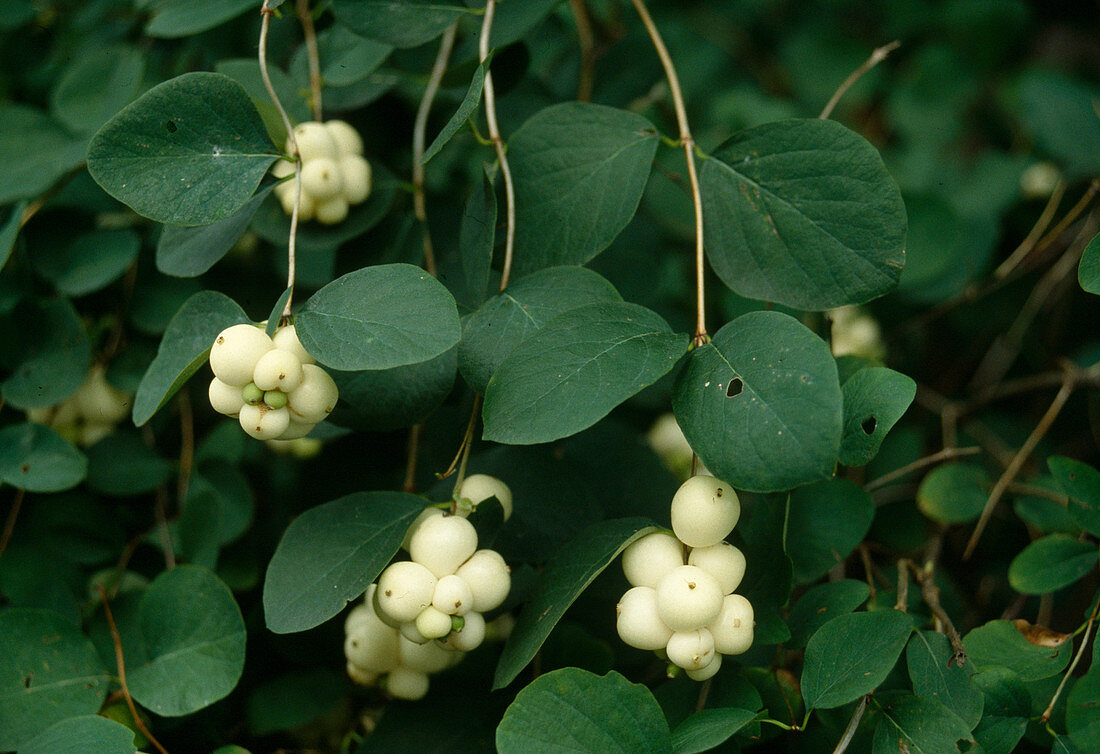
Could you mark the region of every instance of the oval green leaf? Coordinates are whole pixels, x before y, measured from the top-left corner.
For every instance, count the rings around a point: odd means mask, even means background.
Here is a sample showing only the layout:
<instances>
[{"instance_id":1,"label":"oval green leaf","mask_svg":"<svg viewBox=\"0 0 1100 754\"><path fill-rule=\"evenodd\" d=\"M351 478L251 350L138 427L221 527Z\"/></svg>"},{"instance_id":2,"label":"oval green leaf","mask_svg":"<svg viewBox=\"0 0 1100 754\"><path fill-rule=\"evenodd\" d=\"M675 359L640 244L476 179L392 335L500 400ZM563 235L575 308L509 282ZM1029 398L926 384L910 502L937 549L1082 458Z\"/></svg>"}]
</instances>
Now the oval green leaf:
<instances>
[{"instance_id":1,"label":"oval green leaf","mask_svg":"<svg viewBox=\"0 0 1100 754\"><path fill-rule=\"evenodd\" d=\"M1072 642L1066 641L1056 647L1041 646L1033 643L1009 620L993 620L970 631L962 640L968 657L980 671L988 667L1000 667L1014 672L1025 681L1037 681L1058 674L1066 667L1072 654Z\"/></svg>"},{"instance_id":2,"label":"oval green leaf","mask_svg":"<svg viewBox=\"0 0 1100 754\"><path fill-rule=\"evenodd\" d=\"M869 531L874 514L874 507L870 494L849 480L837 478L801 487L791 493L786 526L786 547L792 561L795 579L804 583L812 582L846 559Z\"/></svg>"},{"instance_id":3,"label":"oval green leaf","mask_svg":"<svg viewBox=\"0 0 1100 754\"><path fill-rule=\"evenodd\" d=\"M90 714L70 718L55 724L30 740L20 748L20 754L86 754L93 751L99 754L133 754L136 750L134 742L135 732L119 723L102 716Z\"/></svg>"},{"instance_id":4,"label":"oval green leaf","mask_svg":"<svg viewBox=\"0 0 1100 754\"><path fill-rule=\"evenodd\" d=\"M975 670L971 662L960 666L952 662L953 653L948 640L943 634L931 631L919 631L914 633L906 650L907 667L914 691L919 697L936 699L961 718L971 731L982 718L985 696L970 683Z\"/></svg>"},{"instance_id":5,"label":"oval green leaf","mask_svg":"<svg viewBox=\"0 0 1100 754\"><path fill-rule=\"evenodd\" d=\"M133 230L98 230L78 236L69 243L37 249L32 262L38 272L51 281L59 292L72 296L81 296L101 289L122 276L138 257L141 239Z\"/></svg>"},{"instance_id":6,"label":"oval green leaf","mask_svg":"<svg viewBox=\"0 0 1100 754\"><path fill-rule=\"evenodd\" d=\"M257 10L256 0L153 0L146 4L153 12L153 16L145 28L145 33L152 37L169 38L179 38L193 35L216 27L240 15L248 9Z\"/></svg>"},{"instance_id":7,"label":"oval green leaf","mask_svg":"<svg viewBox=\"0 0 1100 754\"><path fill-rule=\"evenodd\" d=\"M1078 280L1082 289L1089 293L1100 295L1100 234L1091 240L1082 254L1078 269Z\"/></svg>"},{"instance_id":8,"label":"oval green leaf","mask_svg":"<svg viewBox=\"0 0 1100 754\"><path fill-rule=\"evenodd\" d=\"M1058 456L1050 456L1047 463L1058 484L1070 499L1068 509L1069 515L1079 526L1095 536L1100 536L1100 471L1089 465L1069 458Z\"/></svg>"},{"instance_id":9,"label":"oval green leaf","mask_svg":"<svg viewBox=\"0 0 1100 754\"><path fill-rule=\"evenodd\" d=\"M166 225L159 238L156 251L156 267L164 274L179 277L196 277L206 272L228 252L244 234L261 204L273 188L273 184L262 188L239 210L225 219L208 225L190 226Z\"/></svg>"},{"instance_id":10,"label":"oval green leaf","mask_svg":"<svg viewBox=\"0 0 1100 754\"><path fill-rule=\"evenodd\" d=\"M88 465L88 459L53 430L43 425L32 423L24 423L9 426L0 430L0 481L31 492L56 492L72 488L84 480Z\"/></svg>"},{"instance_id":11,"label":"oval green leaf","mask_svg":"<svg viewBox=\"0 0 1100 754\"><path fill-rule=\"evenodd\" d=\"M688 336L672 332L666 322L651 310L629 302L596 303L570 310L550 320L510 352L487 385L483 413L485 439L510 444L531 444L547 442L566 437L592 426L622 402L667 374L688 348Z\"/></svg>"},{"instance_id":12,"label":"oval green leaf","mask_svg":"<svg viewBox=\"0 0 1100 754\"><path fill-rule=\"evenodd\" d=\"M57 404L74 393L86 379L91 359L91 347L79 314L68 299L60 297L49 301L27 300L17 305L13 312L7 347L14 355L14 368L0 387L0 394L11 407L22 409L44 408Z\"/></svg>"},{"instance_id":13,"label":"oval green leaf","mask_svg":"<svg viewBox=\"0 0 1100 754\"><path fill-rule=\"evenodd\" d=\"M264 612L267 626L274 633L290 633L309 629L336 615L349 602L362 594L396 553L410 524L424 507L425 499L414 495L395 492L359 492L310 509L295 519L285 531L268 566L263 591Z\"/></svg>"},{"instance_id":14,"label":"oval green leaf","mask_svg":"<svg viewBox=\"0 0 1100 754\"><path fill-rule=\"evenodd\" d=\"M795 649L803 647L816 630L833 618L853 611L866 601L870 593L869 586L864 582L851 579L843 579L811 587L797 600L787 619L791 637L786 646Z\"/></svg>"},{"instance_id":15,"label":"oval green leaf","mask_svg":"<svg viewBox=\"0 0 1100 754\"><path fill-rule=\"evenodd\" d=\"M1037 595L1052 592L1065 587L1082 578L1096 568L1098 561L1098 553L1096 544L1077 540L1065 534L1053 534L1041 538L1031 543L1013 559L1008 572L1009 584L1020 593Z\"/></svg>"},{"instance_id":16,"label":"oval green leaf","mask_svg":"<svg viewBox=\"0 0 1100 754\"><path fill-rule=\"evenodd\" d=\"M756 717L756 713L749 710L736 708L714 708L697 711L677 726L672 733L672 747L675 754L694 754L711 750L723 743Z\"/></svg>"},{"instance_id":17,"label":"oval green leaf","mask_svg":"<svg viewBox=\"0 0 1100 754\"><path fill-rule=\"evenodd\" d=\"M917 491L917 504L922 513L935 521L947 524L963 523L976 519L984 508L990 486L989 476L980 465L966 463L949 463L936 468L924 477Z\"/></svg>"},{"instance_id":18,"label":"oval green leaf","mask_svg":"<svg viewBox=\"0 0 1100 754\"><path fill-rule=\"evenodd\" d=\"M481 99L487 66L487 62L481 64L475 69L473 77L465 95L458 108L426 150L421 160L421 164L425 164L446 145L449 140L464 126L477 107Z\"/></svg>"},{"instance_id":19,"label":"oval green leaf","mask_svg":"<svg viewBox=\"0 0 1100 754\"><path fill-rule=\"evenodd\" d=\"M424 362L387 369L350 372L332 370L331 375L339 390L340 401L329 417L329 421L340 426L372 432L385 432L410 426L424 419L442 404L454 386L457 364L456 349L451 349L437 357Z\"/></svg>"},{"instance_id":20,"label":"oval green leaf","mask_svg":"<svg viewBox=\"0 0 1100 754\"><path fill-rule=\"evenodd\" d=\"M708 259L721 280L739 295L805 309L818 310L865 302L883 295L897 284L904 262L906 216L901 194L874 147L860 136L832 120L796 119L765 124L736 134L704 161L700 174Z\"/></svg>"},{"instance_id":21,"label":"oval green leaf","mask_svg":"<svg viewBox=\"0 0 1100 754\"><path fill-rule=\"evenodd\" d=\"M902 416L915 398L916 384L910 377L885 367L870 367L859 370L845 381L842 387L844 407L844 426L839 458L841 464L854 467L866 465L875 457L887 433Z\"/></svg>"},{"instance_id":22,"label":"oval green leaf","mask_svg":"<svg viewBox=\"0 0 1100 754\"><path fill-rule=\"evenodd\" d=\"M87 146L86 138L77 138L39 110L25 105L6 103L0 105L0 164L5 165L4 179L0 184L0 206L17 199L32 198L46 191L60 178L83 163Z\"/></svg>"},{"instance_id":23,"label":"oval green leaf","mask_svg":"<svg viewBox=\"0 0 1100 754\"><path fill-rule=\"evenodd\" d=\"M201 225L217 222L237 212L253 195L262 177L280 153L271 143L261 119L244 89L235 81L218 73L188 73L156 86L111 119L94 135L88 150L88 169L94 179L109 193L142 215L161 222L177 225Z\"/></svg>"},{"instance_id":24,"label":"oval green leaf","mask_svg":"<svg viewBox=\"0 0 1100 754\"><path fill-rule=\"evenodd\" d=\"M51 95L50 101L52 114L68 128L77 133L90 133L97 129L135 96L142 86L145 67L144 57L140 50L126 45L105 45L101 47L92 45L74 58L59 80Z\"/></svg>"},{"instance_id":25,"label":"oval green leaf","mask_svg":"<svg viewBox=\"0 0 1100 754\"><path fill-rule=\"evenodd\" d=\"M401 48L417 47L434 39L461 16L471 11L457 2L452 4L435 0L334 0L333 11L339 21L358 34Z\"/></svg>"},{"instance_id":26,"label":"oval green leaf","mask_svg":"<svg viewBox=\"0 0 1100 754\"><path fill-rule=\"evenodd\" d=\"M840 447L843 411L836 364L826 344L793 317L778 312L760 311L743 315L720 329L710 343L694 350L676 379L671 407L693 449L713 473L738 488L756 491L784 490L832 476Z\"/></svg>"},{"instance_id":27,"label":"oval green leaf","mask_svg":"<svg viewBox=\"0 0 1100 754\"><path fill-rule=\"evenodd\" d=\"M958 741L973 742L970 729L956 713L938 700L921 696L902 695L881 710L882 717L876 729L874 739L874 754L884 754L903 751L912 754L956 754L964 750L958 746Z\"/></svg>"}]
</instances>

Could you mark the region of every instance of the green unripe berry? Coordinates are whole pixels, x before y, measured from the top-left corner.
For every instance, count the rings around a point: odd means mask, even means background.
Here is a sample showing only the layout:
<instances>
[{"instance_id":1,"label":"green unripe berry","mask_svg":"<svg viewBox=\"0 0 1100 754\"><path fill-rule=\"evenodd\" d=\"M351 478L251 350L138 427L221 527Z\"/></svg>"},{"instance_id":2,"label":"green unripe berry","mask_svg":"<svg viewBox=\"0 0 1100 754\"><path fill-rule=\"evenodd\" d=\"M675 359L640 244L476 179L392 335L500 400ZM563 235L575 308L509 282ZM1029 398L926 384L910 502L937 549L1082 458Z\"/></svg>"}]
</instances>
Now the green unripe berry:
<instances>
[{"instance_id":1,"label":"green unripe berry","mask_svg":"<svg viewBox=\"0 0 1100 754\"><path fill-rule=\"evenodd\" d=\"M279 390L268 390L263 395L263 402L273 409L279 409L285 407L288 401L287 394Z\"/></svg>"},{"instance_id":2,"label":"green unripe berry","mask_svg":"<svg viewBox=\"0 0 1100 754\"><path fill-rule=\"evenodd\" d=\"M249 405L254 406L264 401L265 394L255 383L251 382L242 389L241 394L243 401Z\"/></svg>"}]
</instances>

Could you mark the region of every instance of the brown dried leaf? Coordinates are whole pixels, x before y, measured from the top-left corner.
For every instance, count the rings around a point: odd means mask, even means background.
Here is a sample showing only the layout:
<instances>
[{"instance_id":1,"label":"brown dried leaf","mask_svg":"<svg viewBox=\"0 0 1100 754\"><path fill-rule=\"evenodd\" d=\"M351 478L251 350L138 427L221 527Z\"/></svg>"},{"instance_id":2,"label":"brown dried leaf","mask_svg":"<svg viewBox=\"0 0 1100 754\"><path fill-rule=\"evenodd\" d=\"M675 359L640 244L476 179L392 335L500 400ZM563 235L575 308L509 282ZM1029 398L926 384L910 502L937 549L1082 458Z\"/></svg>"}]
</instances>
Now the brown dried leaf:
<instances>
[{"instance_id":1,"label":"brown dried leaf","mask_svg":"<svg viewBox=\"0 0 1100 754\"><path fill-rule=\"evenodd\" d=\"M1040 647L1051 648L1057 648L1071 638L1073 634L1058 633L1040 625L1034 625L1023 619L1017 619L1013 622L1017 630L1032 644Z\"/></svg>"}]
</instances>

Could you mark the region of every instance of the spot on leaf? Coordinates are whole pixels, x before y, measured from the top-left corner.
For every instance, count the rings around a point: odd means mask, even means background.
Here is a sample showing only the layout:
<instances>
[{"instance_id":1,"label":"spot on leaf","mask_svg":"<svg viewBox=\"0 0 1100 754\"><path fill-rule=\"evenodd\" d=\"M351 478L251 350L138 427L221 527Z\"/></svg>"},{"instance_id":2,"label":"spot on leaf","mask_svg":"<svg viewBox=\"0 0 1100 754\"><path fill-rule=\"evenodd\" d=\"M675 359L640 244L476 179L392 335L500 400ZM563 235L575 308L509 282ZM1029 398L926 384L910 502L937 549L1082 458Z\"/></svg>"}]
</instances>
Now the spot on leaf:
<instances>
[{"instance_id":1,"label":"spot on leaf","mask_svg":"<svg viewBox=\"0 0 1100 754\"><path fill-rule=\"evenodd\" d=\"M174 133L178 130L178 126L172 121L168 121L166 125L167 131L170 133Z\"/></svg>"}]
</instances>

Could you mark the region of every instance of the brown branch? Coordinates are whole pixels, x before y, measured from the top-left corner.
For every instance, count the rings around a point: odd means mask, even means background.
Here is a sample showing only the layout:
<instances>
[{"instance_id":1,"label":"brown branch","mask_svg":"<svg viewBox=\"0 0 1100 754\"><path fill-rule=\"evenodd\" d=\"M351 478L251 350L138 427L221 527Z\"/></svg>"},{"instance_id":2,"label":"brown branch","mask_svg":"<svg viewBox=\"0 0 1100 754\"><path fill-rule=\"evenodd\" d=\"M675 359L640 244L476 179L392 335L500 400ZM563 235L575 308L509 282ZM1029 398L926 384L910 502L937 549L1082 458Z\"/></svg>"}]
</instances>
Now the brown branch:
<instances>
[{"instance_id":1,"label":"brown branch","mask_svg":"<svg viewBox=\"0 0 1100 754\"><path fill-rule=\"evenodd\" d=\"M902 612L907 612L908 603L909 581L909 572L908 568L909 562L907 559L900 559L897 566L898 574L897 599L894 609L898 610Z\"/></svg>"},{"instance_id":2,"label":"brown branch","mask_svg":"<svg viewBox=\"0 0 1100 754\"><path fill-rule=\"evenodd\" d=\"M823 109L819 116L820 120L829 118L833 110L843 96L859 79L887 57L892 51L900 47L900 41L895 40L889 44L876 48L864 63L862 64L845 79L834 93Z\"/></svg>"},{"instance_id":3,"label":"brown branch","mask_svg":"<svg viewBox=\"0 0 1100 754\"><path fill-rule=\"evenodd\" d=\"M933 543L932 552L928 557L923 568L918 569L912 562L906 562L921 588L922 598L940 624L951 645L953 653L948 663L949 667L953 664L959 667L965 665L967 657L962 638L956 629L951 619L942 606L939 599L940 591L934 580L935 559L938 554L939 544L942 540L938 538Z\"/></svg>"},{"instance_id":4,"label":"brown branch","mask_svg":"<svg viewBox=\"0 0 1100 754\"><path fill-rule=\"evenodd\" d=\"M873 480L864 486L865 490L869 492L889 484L913 472L923 468L956 458L980 454L982 448L975 446L961 448L949 447L930 455L917 460Z\"/></svg>"},{"instance_id":5,"label":"brown branch","mask_svg":"<svg viewBox=\"0 0 1100 754\"><path fill-rule=\"evenodd\" d=\"M583 102L590 102L594 80L595 52L595 37L589 15L584 0L570 0L570 6L578 34L581 62L578 85L577 100Z\"/></svg>"},{"instance_id":6,"label":"brown branch","mask_svg":"<svg viewBox=\"0 0 1100 754\"><path fill-rule=\"evenodd\" d=\"M996 280L1003 279L1013 272L1035 248L1052 221L1063 196L1066 186L1060 179L1038 219L1022 242L1016 248L993 272L992 277Z\"/></svg>"},{"instance_id":7,"label":"brown branch","mask_svg":"<svg viewBox=\"0 0 1100 754\"><path fill-rule=\"evenodd\" d=\"M457 467L461 464L461 468L464 470L475 430L482 402L482 396L475 395L470 418L465 432L456 456L446 470L439 475L439 479L444 479L455 473ZM462 482L461 474L455 485Z\"/></svg>"},{"instance_id":8,"label":"brown branch","mask_svg":"<svg viewBox=\"0 0 1100 754\"><path fill-rule=\"evenodd\" d=\"M406 471L403 486L404 491L410 493L416 493L416 474L419 446L419 442L423 427L423 421L410 427L407 445L407 458Z\"/></svg>"},{"instance_id":9,"label":"brown branch","mask_svg":"<svg viewBox=\"0 0 1100 754\"><path fill-rule=\"evenodd\" d=\"M25 490L22 488L16 488L11 508L6 519L3 531L0 535L0 557L4 553L13 534L15 526L25 495Z\"/></svg>"},{"instance_id":10,"label":"brown branch","mask_svg":"<svg viewBox=\"0 0 1100 754\"><path fill-rule=\"evenodd\" d=\"M193 412L189 392L186 387L177 394L177 400L180 416L180 423L181 443L176 495L177 503L181 507L188 494L194 460L195 442Z\"/></svg>"},{"instance_id":11,"label":"brown branch","mask_svg":"<svg viewBox=\"0 0 1100 754\"><path fill-rule=\"evenodd\" d=\"M874 583L874 566L870 556L869 550L865 544L861 543L858 549L865 572L865 576L869 587L869 596L872 601L876 599L876 589Z\"/></svg>"}]
</instances>

